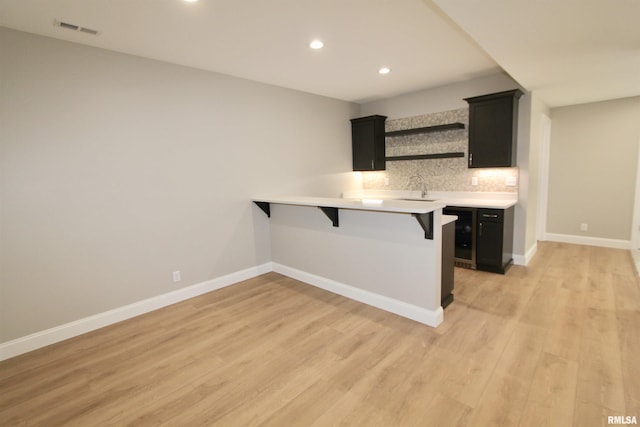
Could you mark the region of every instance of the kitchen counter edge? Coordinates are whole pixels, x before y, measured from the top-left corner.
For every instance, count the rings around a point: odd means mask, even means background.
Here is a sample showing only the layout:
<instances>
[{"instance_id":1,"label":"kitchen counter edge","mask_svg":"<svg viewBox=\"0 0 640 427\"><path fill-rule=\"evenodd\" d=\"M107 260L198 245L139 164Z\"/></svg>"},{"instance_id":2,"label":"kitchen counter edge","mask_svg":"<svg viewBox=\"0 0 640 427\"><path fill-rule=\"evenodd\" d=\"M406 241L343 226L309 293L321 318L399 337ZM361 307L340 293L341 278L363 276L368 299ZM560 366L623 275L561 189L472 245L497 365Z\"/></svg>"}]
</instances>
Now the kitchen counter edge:
<instances>
[{"instance_id":1,"label":"kitchen counter edge","mask_svg":"<svg viewBox=\"0 0 640 427\"><path fill-rule=\"evenodd\" d=\"M363 198L359 199L298 196L269 196L252 198L252 202L263 202L277 204L320 207L381 212L417 214L422 214L432 212L443 208L447 205L439 201L434 202L388 199Z\"/></svg>"}]
</instances>

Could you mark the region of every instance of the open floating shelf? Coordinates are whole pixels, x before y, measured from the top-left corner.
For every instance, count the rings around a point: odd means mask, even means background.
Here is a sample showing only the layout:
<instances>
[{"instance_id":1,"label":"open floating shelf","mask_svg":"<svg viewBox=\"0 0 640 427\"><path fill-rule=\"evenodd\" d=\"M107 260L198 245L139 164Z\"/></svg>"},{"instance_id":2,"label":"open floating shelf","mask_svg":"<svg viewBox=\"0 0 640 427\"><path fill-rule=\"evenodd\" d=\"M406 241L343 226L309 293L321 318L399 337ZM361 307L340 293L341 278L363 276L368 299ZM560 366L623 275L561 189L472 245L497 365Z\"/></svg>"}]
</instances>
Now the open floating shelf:
<instances>
[{"instance_id":1,"label":"open floating shelf","mask_svg":"<svg viewBox=\"0 0 640 427\"><path fill-rule=\"evenodd\" d=\"M394 161L413 160L432 159L455 158L460 158L465 156L465 152L452 152L448 153L442 153L428 154L416 155L394 156L385 158L386 161Z\"/></svg>"},{"instance_id":2,"label":"open floating shelf","mask_svg":"<svg viewBox=\"0 0 640 427\"><path fill-rule=\"evenodd\" d=\"M451 123L424 127L418 128L401 130L386 132L384 136L390 137L407 135L442 131L464 129L465 125L459 122L454 122L456 123Z\"/></svg>"}]
</instances>

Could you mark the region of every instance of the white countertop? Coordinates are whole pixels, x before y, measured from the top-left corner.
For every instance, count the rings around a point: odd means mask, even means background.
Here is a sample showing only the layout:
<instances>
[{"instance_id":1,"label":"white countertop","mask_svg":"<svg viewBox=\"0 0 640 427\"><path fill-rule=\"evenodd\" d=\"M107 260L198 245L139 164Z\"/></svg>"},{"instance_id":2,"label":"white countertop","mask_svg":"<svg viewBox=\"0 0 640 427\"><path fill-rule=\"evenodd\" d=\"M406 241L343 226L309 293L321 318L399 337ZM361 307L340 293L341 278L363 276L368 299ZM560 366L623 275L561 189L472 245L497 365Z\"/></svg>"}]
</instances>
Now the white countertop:
<instances>
[{"instance_id":1,"label":"white countertop","mask_svg":"<svg viewBox=\"0 0 640 427\"><path fill-rule=\"evenodd\" d=\"M253 202L265 202L277 204L282 204L303 206L326 207L345 209L386 212L401 213L415 213L420 214L432 212L445 207L445 203L439 202L399 200L390 198L384 199L371 197L343 198L310 197L300 196L269 196L260 198L253 198Z\"/></svg>"},{"instance_id":2,"label":"white countertop","mask_svg":"<svg viewBox=\"0 0 640 427\"><path fill-rule=\"evenodd\" d=\"M455 221L459 218L458 217L454 215L442 215L442 224L443 226Z\"/></svg>"},{"instance_id":3,"label":"white countertop","mask_svg":"<svg viewBox=\"0 0 640 427\"><path fill-rule=\"evenodd\" d=\"M446 206L473 207L482 208L505 209L517 205L517 193L496 193L474 192L444 192L434 191L427 194L426 199L433 200ZM399 199L412 199L421 200L420 191L384 190L356 190L354 191L345 191L342 197L349 198L375 198L384 200ZM418 203L427 203L420 200Z\"/></svg>"}]
</instances>

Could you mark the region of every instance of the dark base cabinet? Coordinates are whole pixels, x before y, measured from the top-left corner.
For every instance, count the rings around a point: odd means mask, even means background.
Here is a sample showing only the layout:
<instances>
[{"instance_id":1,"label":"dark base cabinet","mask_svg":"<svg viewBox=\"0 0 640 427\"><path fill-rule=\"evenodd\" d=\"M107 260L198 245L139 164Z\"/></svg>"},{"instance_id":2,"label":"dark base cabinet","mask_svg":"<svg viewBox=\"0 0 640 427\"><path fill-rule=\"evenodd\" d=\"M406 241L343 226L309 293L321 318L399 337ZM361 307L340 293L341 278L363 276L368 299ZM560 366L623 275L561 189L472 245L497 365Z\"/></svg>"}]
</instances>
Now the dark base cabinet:
<instances>
[{"instance_id":1,"label":"dark base cabinet","mask_svg":"<svg viewBox=\"0 0 640 427\"><path fill-rule=\"evenodd\" d=\"M444 309L453 301L454 275L454 252L455 230L455 222L452 222L442 227L442 248L441 297L441 305Z\"/></svg>"},{"instance_id":2,"label":"dark base cabinet","mask_svg":"<svg viewBox=\"0 0 640 427\"><path fill-rule=\"evenodd\" d=\"M514 261L512 257L513 251L514 206L505 210L499 209L477 209L476 246L476 269L486 271L504 274Z\"/></svg>"}]
</instances>

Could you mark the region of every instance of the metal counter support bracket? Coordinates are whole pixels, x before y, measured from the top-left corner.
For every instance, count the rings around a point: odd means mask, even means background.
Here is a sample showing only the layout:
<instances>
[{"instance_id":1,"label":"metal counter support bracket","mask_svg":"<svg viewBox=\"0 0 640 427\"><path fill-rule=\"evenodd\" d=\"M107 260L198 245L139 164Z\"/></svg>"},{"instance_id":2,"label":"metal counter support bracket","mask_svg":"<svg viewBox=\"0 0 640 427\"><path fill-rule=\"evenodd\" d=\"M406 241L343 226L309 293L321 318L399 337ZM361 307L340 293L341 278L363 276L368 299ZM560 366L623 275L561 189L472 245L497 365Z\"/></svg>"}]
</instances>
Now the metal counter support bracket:
<instances>
[{"instance_id":1,"label":"metal counter support bracket","mask_svg":"<svg viewBox=\"0 0 640 427\"><path fill-rule=\"evenodd\" d=\"M421 226L425 232L425 239L433 240L433 212L430 212L422 214L414 213L413 215Z\"/></svg>"},{"instance_id":2,"label":"metal counter support bracket","mask_svg":"<svg viewBox=\"0 0 640 427\"><path fill-rule=\"evenodd\" d=\"M332 222L334 227L339 227L339 209L334 207L325 207L319 206L319 207Z\"/></svg>"},{"instance_id":3,"label":"metal counter support bracket","mask_svg":"<svg viewBox=\"0 0 640 427\"><path fill-rule=\"evenodd\" d=\"M270 203L268 202L254 201L254 202L270 219Z\"/></svg>"}]
</instances>

